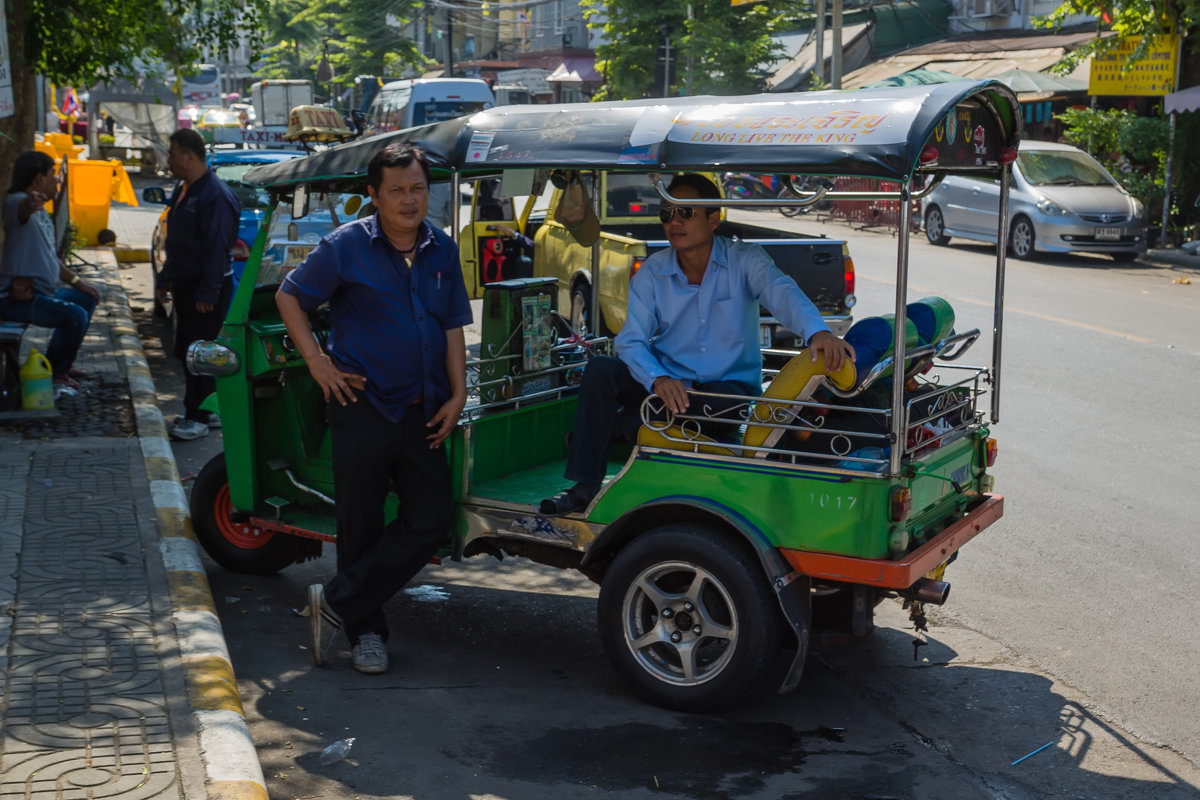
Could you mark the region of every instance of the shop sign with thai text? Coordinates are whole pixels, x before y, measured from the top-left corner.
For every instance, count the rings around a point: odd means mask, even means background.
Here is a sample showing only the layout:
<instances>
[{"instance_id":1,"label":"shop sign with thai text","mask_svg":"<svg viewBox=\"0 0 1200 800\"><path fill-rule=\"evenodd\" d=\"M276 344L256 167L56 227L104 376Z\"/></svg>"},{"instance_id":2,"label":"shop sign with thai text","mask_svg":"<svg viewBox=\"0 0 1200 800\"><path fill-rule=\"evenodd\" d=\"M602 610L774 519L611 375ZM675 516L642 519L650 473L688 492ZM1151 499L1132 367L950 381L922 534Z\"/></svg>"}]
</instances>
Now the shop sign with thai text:
<instances>
[{"instance_id":1,"label":"shop sign with thai text","mask_svg":"<svg viewBox=\"0 0 1200 800\"><path fill-rule=\"evenodd\" d=\"M1107 52L1093 56L1090 72L1088 93L1094 95L1158 96L1174 92L1179 50L1179 38L1175 35L1162 35L1154 38L1144 57L1130 66L1129 60L1140 41L1140 37L1125 37L1118 46Z\"/></svg>"}]
</instances>

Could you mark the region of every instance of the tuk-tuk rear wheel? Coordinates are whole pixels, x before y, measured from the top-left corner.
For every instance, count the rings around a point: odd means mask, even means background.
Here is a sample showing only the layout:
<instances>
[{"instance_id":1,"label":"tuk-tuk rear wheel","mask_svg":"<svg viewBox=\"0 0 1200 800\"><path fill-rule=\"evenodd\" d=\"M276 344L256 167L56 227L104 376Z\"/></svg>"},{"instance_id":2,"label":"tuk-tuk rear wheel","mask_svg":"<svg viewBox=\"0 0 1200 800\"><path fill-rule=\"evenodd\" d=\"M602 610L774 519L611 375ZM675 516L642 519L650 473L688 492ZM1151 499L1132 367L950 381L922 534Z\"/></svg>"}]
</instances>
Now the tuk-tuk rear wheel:
<instances>
[{"instance_id":1,"label":"tuk-tuk rear wheel","mask_svg":"<svg viewBox=\"0 0 1200 800\"><path fill-rule=\"evenodd\" d=\"M234 517L230 497L224 454L217 454L200 472L193 485L190 502L191 515L197 538L206 551L218 564L234 572L254 574L272 574L296 561L296 543L292 537L261 529Z\"/></svg>"},{"instance_id":2,"label":"tuk-tuk rear wheel","mask_svg":"<svg viewBox=\"0 0 1200 800\"><path fill-rule=\"evenodd\" d=\"M762 688L781 649L783 616L755 555L733 539L710 527L689 523L667 525L640 535L619 553L603 579L598 603L598 619L602 641L615 671L645 700L668 708L694 712L724 707Z\"/></svg>"}]
</instances>

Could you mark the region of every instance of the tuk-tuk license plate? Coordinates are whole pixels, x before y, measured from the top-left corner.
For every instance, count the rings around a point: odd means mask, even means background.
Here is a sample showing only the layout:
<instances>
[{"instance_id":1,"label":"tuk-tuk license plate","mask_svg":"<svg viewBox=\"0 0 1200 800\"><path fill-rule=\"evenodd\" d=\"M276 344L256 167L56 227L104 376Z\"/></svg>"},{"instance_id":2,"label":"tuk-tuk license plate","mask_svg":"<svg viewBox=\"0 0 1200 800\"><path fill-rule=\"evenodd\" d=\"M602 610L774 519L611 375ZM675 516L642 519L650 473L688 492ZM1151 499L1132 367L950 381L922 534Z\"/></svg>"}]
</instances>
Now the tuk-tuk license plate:
<instances>
[{"instance_id":1,"label":"tuk-tuk license plate","mask_svg":"<svg viewBox=\"0 0 1200 800\"><path fill-rule=\"evenodd\" d=\"M1095 239L1100 240L1119 240L1121 237L1121 229L1116 227L1100 227L1096 229Z\"/></svg>"}]
</instances>

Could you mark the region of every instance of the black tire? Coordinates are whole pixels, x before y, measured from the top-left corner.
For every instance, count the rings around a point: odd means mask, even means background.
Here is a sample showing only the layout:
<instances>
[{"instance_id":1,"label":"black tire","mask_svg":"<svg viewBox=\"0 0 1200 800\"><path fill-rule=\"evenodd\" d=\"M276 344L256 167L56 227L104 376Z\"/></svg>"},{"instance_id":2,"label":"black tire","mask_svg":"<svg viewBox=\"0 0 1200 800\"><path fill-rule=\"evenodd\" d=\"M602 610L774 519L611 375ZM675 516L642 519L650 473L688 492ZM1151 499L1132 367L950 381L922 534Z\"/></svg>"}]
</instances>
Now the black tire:
<instances>
[{"instance_id":1,"label":"black tire","mask_svg":"<svg viewBox=\"0 0 1200 800\"><path fill-rule=\"evenodd\" d=\"M152 272L152 289L157 284L158 276L163 267L164 252L163 248L165 243L161 241L161 233L160 226L156 226L152 236L150 248L150 261ZM153 313L155 317L166 318L169 312L167 307L163 304L155 296L153 300Z\"/></svg>"},{"instance_id":2,"label":"black tire","mask_svg":"<svg viewBox=\"0 0 1200 800\"><path fill-rule=\"evenodd\" d=\"M598 621L603 645L615 671L643 700L679 711L698 712L720 708L762 690L781 649L783 617L760 564L748 548L714 529L685 522L659 527L636 538L619 553L603 579L598 603Z\"/></svg>"},{"instance_id":3,"label":"black tire","mask_svg":"<svg viewBox=\"0 0 1200 800\"><path fill-rule=\"evenodd\" d=\"M943 214L937 205L932 205L927 208L925 215L924 224L925 235L930 243L939 246L946 246L950 241L950 237L945 235L945 227Z\"/></svg>"},{"instance_id":4,"label":"black tire","mask_svg":"<svg viewBox=\"0 0 1200 800\"><path fill-rule=\"evenodd\" d=\"M296 561L299 553L297 540L290 535L262 530L233 518L228 488L228 480L223 452L210 460L201 471L193 484L190 500L190 510L196 535L206 552L221 566L233 572L264 575L273 574Z\"/></svg>"},{"instance_id":5,"label":"black tire","mask_svg":"<svg viewBox=\"0 0 1200 800\"><path fill-rule=\"evenodd\" d=\"M1129 263L1137 259L1139 254L1135 252L1114 252L1109 254L1114 261L1118 263Z\"/></svg>"},{"instance_id":6,"label":"black tire","mask_svg":"<svg viewBox=\"0 0 1200 800\"><path fill-rule=\"evenodd\" d=\"M1016 258L1022 260L1029 260L1034 257L1036 236L1032 222L1027 217L1019 216L1014 219L1010 230L1009 241L1009 252Z\"/></svg>"}]
</instances>

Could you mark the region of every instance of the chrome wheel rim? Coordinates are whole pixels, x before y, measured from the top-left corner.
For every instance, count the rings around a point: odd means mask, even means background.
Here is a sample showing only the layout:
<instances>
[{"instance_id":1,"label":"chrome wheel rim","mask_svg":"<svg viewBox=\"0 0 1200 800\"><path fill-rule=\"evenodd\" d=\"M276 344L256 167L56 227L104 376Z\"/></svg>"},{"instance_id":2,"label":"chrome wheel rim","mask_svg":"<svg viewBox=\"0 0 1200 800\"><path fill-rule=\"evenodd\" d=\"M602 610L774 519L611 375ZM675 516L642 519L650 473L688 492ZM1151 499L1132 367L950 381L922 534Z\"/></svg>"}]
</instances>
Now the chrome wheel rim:
<instances>
[{"instance_id":1,"label":"chrome wheel rim","mask_svg":"<svg viewBox=\"0 0 1200 800\"><path fill-rule=\"evenodd\" d=\"M735 653L740 629L736 608L728 591L712 573L688 562L671 561L653 565L640 572L626 591L622 607L625 642L636 661L648 674L666 683L681 686L693 686L705 683L717 677L728 665Z\"/></svg>"}]
</instances>

